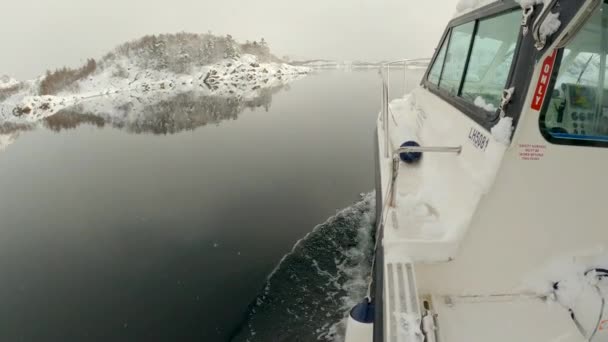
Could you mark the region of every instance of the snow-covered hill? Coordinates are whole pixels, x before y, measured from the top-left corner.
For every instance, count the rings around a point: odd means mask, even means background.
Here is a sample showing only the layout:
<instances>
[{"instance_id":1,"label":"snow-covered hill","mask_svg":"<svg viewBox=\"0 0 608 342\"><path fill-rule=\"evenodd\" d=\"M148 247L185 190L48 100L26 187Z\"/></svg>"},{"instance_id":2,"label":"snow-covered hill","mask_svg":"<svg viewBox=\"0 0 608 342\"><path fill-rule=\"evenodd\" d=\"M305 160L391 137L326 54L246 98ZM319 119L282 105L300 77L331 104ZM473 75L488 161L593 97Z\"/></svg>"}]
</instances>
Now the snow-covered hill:
<instances>
[{"instance_id":1,"label":"snow-covered hill","mask_svg":"<svg viewBox=\"0 0 608 342\"><path fill-rule=\"evenodd\" d=\"M254 99L265 89L270 89L294 81L310 72L310 68L293 66L281 63L259 63L257 56L246 54L239 57L224 59L215 64L196 67L192 67L189 74L177 74L167 70L144 69L126 58L117 58L85 79L77 81L66 90L54 95L38 95L34 93L39 80L29 82L30 86L6 98L0 105L0 123L12 122L17 123L36 122L53 115L62 110L76 106L84 113L102 116L114 122L147 115L144 109L182 93L192 93L202 96L212 96L228 98Z\"/></svg>"}]
</instances>

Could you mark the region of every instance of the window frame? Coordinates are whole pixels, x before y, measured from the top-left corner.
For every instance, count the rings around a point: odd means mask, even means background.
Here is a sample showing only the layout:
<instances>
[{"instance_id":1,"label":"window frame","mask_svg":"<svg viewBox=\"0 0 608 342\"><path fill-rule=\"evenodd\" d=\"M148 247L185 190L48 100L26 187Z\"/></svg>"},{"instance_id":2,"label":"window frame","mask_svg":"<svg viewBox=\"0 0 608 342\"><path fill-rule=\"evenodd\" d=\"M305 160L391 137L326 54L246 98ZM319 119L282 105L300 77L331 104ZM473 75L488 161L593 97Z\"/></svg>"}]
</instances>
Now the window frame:
<instances>
[{"instance_id":1,"label":"window frame","mask_svg":"<svg viewBox=\"0 0 608 342\"><path fill-rule=\"evenodd\" d=\"M504 15L514 11L522 11L521 7L515 1L510 0L502 2L499 2L455 19L451 21L446 29L429 65L421 83L421 86L450 104L474 121L489 131L498 121L500 117L499 109L494 114L487 111L474 105L475 104L462 98L461 95L469 66L475 38L478 30L480 20L485 20ZM449 50L450 40L452 30L456 27L469 23L474 21L474 27L469 44L466 61L457 94L452 94L446 90L440 87L441 79L445 65L445 58L441 71L438 84L436 85L429 81L430 71L436 61L443 44L447 41L446 52L446 58ZM514 72L520 60L520 54L525 37L522 35L522 27L520 26L518 32L518 36L511 65L508 74L505 88L508 88L514 84ZM529 79L527 84L522 87L526 92L529 85ZM520 115L514 116L514 125Z\"/></svg>"},{"instance_id":2,"label":"window frame","mask_svg":"<svg viewBox=\"0 0 608 342\"><path fill-rule=\"evenodd\" d=\"M450 38L447 42L446 50L446 54L443 63L439 77L438 88L450 95L459 97L460 95L466 74L468 70L468 64L469 64L475 36L477 32L478 26L478 20L474 21L473 29L471 32L471 37L469 42L469 46L467 50L467 55L465 59L465 62L456 94L453 94L449 91L447 89L441 88L441 83L445 69L446 62L451 45L452 41L451 38L454 28L463 26L471 23L471 21L455 26L450 29Z\"/></svg>"},{"instance_id":3,"label":"window frame","mask_svg":"<svg viewBox=\"0 0 608 342\"><path fill-rule=\"evenodd\" d=\"M562 138L553 136L546 125L545 122L547 112L551 103L551 96L545 96L543 104L539 113L539 129L541 134L544 138L546 140L552 144L574 146L595 147L608 148L608 135L605 140L600 140L568 138ZM565 50L565 47L558 49L555 63L553 69L549 84L547 89L553 90L557 82L563 59Z\"/></svg>"},{"instance_id":4,"label":"window frame","mask_svg":"<svg viewBox=\"0 0 608 342\"><path fill-rule=\"evenodd\" d=\"M426 81L430 84L436 85L430 80L431 73L434 66L436 62L439 57L444 46L446 44L445 49L446 47L446 54L443 59L443 62L439 71L439 73L436 86L438 87L439 85L445 64L445 59L447 56L447 50L449 46L449 40L451 36L451 29L445 31L431 60L427 71L423 79L423 82Z\"/></svg>"},{"instance_id":5,"label":"window frame","mask_svg":"<svg viewBox=\"0 0 608 342\"><path fill-rule=\"evenodd\" d=\"M591 147L604 148L608 147L608 136L606 140L577 139L571 138L562 138L553 136L546 125L545 122L547 112L551 103L551 96L545 96L542 106L539 112L538 126L540 133L547 142L556 145L560 145L584 147ZM565 50L568 46L563 46L558 49L553 69L547 89L554 89L559 77L559 73L564 56ZM582 29L584 25L580 25L575 33L570 36L573 38L580 32L578 30ZM608 4L608 0L603 0L599 5ZM568 2L566 5L570 5Z\"/></svg>"},{"instance_id":6,"label":"window frame","mask_svg":"<svg viewBox=\"0 0 608 342\"><path fill-rule=\"evenodd\" d=\"M503 16L507 16L517 14L521 16L522 12L515 10L501 12L496 15L480 18L476 22L476 26L475 35L471 43L469 55L459 90L458 96L464 98L465 90L467 84L467 80L475 52L476 44L479 44L478 39L479 30L483 23ZM516 35L522 32L517 31L515 38L516 39L510 43L514 44L511 53L512 55L508 70L507 71L503 87L500 91L502 96L502 91L509 85L511 73L514 71L514 65L516 61L517 46L521 37ZM500 103L492 103L497 109ZM499 54L494 54L494 59L498 58ZM510 45L506 52L511 52ZM480 64L473 63L476 68ZM518 18L518 23L522 19ZM486 69L486 73L490 70Z\"/></svg>"}]
</instances>

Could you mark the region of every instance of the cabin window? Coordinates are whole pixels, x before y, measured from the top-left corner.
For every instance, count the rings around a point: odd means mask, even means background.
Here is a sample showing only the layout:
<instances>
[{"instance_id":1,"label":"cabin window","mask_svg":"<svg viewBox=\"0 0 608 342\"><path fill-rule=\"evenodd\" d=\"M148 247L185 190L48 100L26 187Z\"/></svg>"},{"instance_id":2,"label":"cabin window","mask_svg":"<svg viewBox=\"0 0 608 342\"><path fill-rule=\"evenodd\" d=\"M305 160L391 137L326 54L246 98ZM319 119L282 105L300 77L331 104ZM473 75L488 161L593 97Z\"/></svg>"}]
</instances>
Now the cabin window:
<instances>
[{"instance_id":1,"label":"cabin window","mask_svg":"<svg viewBox=\"0 0 608 342\"><path fill-rule=\"evenodd\" d=\"M447 49L448 39L446 39L442 45L434 63L430 71L428 78L429 81L437 86L439 84L439 80L443 66Z\"/></svg>"},{"instance_id":2,"label":"cabin window","mask_svg":"<svg viewBox=\"0 0 608 342\"><path fill-rule=\"evenodd\" d=\"M447 91L452 94L456 95L459 89L470 48L471 40L475 25L474 21L453 28L449 41L443 69L440 76L439 87Z\"/></svg>"},{"instance_id":3,"label":"cabin window","mask_svg":"<svg viewBox=\"0 0 608 342\"><path fill-rule=\"evenodd\" d=\"M518 41L521 17L521 11L515 11L480 21L474 39L473 46L461 94L462 98L488 111L495 112L500 103L504 87L505 88L512 64L515 50Z\"/></svg>"},{"instance_id":4,"label":"cabin window","mask_svg":"<svg viewBox=\"0 0 608 342\"><path fill-rule=\"evenodd\" d=\"M501 101L503 92L509 85L521 39L521 18L522 12L519 6L514 6L509 9L461 24L457 26L450 27L440 48L436 52L436 56L434 62L428 71L427 78L424 82L429 90L445 100L488 129L495 123L498 108Z\"/></svg>"},{"instance_id":5,"label":"cabin window","mask_svg":"<svg viewBox=\"0 0 608 342\"><path fill-rule=\"evenodd\" d=\"M595 144L599 142L608 142L608 75L606 65L608 50L608 6L605 2L561 52L561 60L553 89L548 94L548 99L544 106L540 121L541 129L546 137L553 141L557 140L561 143L584 144Z\"/></svg>"}]
</instances>

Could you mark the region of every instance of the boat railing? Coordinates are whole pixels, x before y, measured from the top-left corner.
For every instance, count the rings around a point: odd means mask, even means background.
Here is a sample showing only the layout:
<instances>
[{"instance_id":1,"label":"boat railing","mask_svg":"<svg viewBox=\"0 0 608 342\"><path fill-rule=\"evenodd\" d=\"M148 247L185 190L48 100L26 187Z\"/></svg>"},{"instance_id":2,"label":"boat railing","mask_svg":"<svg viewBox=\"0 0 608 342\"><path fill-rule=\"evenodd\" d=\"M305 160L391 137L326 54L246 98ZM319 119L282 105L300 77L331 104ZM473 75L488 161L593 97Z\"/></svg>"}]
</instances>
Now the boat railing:
<instances>
[{"instance_id":1,"label":"boat railing","mask_svg":"<svg viewBox=\"0 0 608 342\"><path fill-rule=\"evenodd\" d=\"M401 154L410 154L414 153L418 154L427 153L450 153L458 155L462 152L462 146L402 146L391 151L391 164L389 176L388 187L385 192L385 196L382 202L382 207L380 211L376 240L380 242L381 230L379 227L383 226L384 223L389 210L396 207L397 182L400 168L402 162L401 158Z\"/></svg>"},{"instance_id":2,"label":"boat railing","mask_svg":"<svg viewBox=\"0 0 608 342\"><path fill-rule=\"evenodd\" d=\"M391 81L391 72L402 71L403 83L403 88L399 90L401 95L405 94L406 90L408 87L408 75L407 71L416 68L426 68L430 62L430 58L418 58L416 59L405 59L384 63L380 66L380 72L382 80L381 115L381 119L383 124L383 128L385 135L385 149L384 153L386 158L390 158L389 137L389 115L391 112L390 106L391 94L390 79Z\"/></svg>"},{"instance_id":3,"label":"boat railing","mask_svg":"<svg viewBox=\"0 0 608 342\"><path fill-rule=\"evenodd\" d=\"M462 146L403 146L391 151L392 165L390 169L388 187L385 192L385 196L382 201L382 208L380 208L379 222L377 222L376 239L375 249L377 249L380 238L382 235L381 230L383 229L386 216L390 209L394 209L396 205L397 182L399 173L400 166L402 162L401 158L401 154L421 153L447 153L460 154L462 151ZM372 265L372 269L375 262L374 258Z\"/></svg>"}]
</instances>

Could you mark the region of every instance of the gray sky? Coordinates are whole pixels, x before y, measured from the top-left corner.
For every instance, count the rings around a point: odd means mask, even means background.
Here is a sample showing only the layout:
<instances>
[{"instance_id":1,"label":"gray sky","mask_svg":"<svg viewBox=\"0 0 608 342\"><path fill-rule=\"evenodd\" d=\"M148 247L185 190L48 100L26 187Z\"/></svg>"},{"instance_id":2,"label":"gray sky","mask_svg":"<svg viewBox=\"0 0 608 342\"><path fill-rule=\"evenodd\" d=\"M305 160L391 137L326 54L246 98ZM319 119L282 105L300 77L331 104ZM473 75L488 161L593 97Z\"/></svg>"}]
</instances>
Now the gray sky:
<instances>
[{"instance_id":1,"label":"gray sky","mask_svg":"<svg viewBox=\"0 0 608 342\"><path fill-rule=\"evenodd\" d=\"M146 34L184 31L191 32L206 32L210 30L216 34L231 34L240 41L264 38L269 42L272 52L279 56L287 55L303 58L322 58L348 60L379 60L430 56L445 26L455 11L456 0L310 0L304 1L282 0L55 0L3 0L3 11L0 21L0 39L2 46L0 57L0 74L8 74L19 79L33 78L48 69L64 66L76 66L89 57L98 58L124 41L135 39Z\"/></svg>"}]
</instances>

